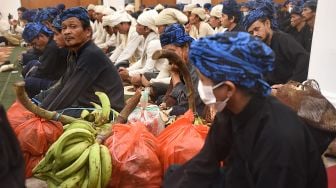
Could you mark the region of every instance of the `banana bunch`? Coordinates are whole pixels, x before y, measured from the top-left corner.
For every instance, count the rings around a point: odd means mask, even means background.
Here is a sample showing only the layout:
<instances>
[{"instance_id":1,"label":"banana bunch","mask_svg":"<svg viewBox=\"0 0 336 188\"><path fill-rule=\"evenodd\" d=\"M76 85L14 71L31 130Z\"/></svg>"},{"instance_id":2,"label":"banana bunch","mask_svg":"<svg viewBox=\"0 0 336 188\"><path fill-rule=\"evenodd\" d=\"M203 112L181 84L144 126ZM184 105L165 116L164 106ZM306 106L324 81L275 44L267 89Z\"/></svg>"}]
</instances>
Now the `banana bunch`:
<instances>
[{"instance_id":1,"label":"banana bunch","mask_svg":"<svg viewBox=\"0 0 336 188\"><path fill-rule=\"evenodd\" d=\"M110 114L112 110L113 116L113 117L117 117L119 114L118 112L112 109L111 110L110 101L108 97L105 93L101 92L95 92L95 93L98 97L101 103L101 105L97 104L98 103L91 102L92 106L93 104L94 109L91 113L87 110L83 110L81 114L81 119L83 119L94 123L97 127L105 124L110 122ZM114 120L113 118L112 121Z\"/></svg>"},{"instance_id":2,"label":"banana bunch","mask_svg":"<svg viewBox=\"0 0 336 188\"><path fill-rule=\"evenodd\" d=\"M97 131L93 128L91 123L81 120L77 121L65 126L65 131L55 143L51 145L45 156L33 170L34 176L43 180L47 181L49 187L106 187L110 179L112 171L112 163L110 154L107 147L96 142L95 138Z\"/></svg>"},{"instance_id":3,"label":"banana bunch","mask_svg":"<svg viewBox=\"0 0 336 188\"><path fill-rule=\"evenodd\" d=\"M65 187L69 188L74 187L103 188L107 186L111 177L112 171L112 162L110 153L107 147L100 144L99 136L110 129L112 125L108 123L111 110L110 107L110 102L106 94L97 91L96 94L100 99L102 106L94 103L95 110L91 113L84 110L82 114L83 117L63 127L64 131L57 141L51 145L45 156L33 170L34 176L47 182L48 187ZM94 115L94 121L90 122L85 120L83 116Z\"/></svg>"}]
</instances>

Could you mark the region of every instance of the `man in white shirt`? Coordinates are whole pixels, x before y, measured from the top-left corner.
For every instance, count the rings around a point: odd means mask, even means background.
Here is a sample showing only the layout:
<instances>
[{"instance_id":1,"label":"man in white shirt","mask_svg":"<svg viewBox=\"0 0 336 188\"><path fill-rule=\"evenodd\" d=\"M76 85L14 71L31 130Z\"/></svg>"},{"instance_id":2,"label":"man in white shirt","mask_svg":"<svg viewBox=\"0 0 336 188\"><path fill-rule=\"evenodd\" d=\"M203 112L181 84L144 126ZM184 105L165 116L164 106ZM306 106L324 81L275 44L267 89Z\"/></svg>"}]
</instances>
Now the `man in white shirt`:
<instances>
[{"instance_id":1,"label":"man in white shirt","mask_svg":"<svg viewBox=\"0 0 336 188\"><path fill-rule=\"evenodd\" d=\"M143 44L144 38L136 32L136 21L125 11L121 11L114 13L114 14L111 21L116 29L117 29L119 34L122 36L121 39L122 40L120 45L116 46L116 49L115 49L110 57L110 60L114 63L117 68L122 67L128 67L130 63L131 64L136 62L140 57L143 50Z\"/></svg>"},{"instance_id":2,"label":"man in white shirt","mask_svg":"<svg viewBox=\"0 0 336 188\"><path fill-rule=\"evenodd\" d=\"M145 38L143 52L140 60L139 60L128 68L123 67L119 68L119 73L124 81L131 81L134 83L140 82L141 84L141 79L142 75L146 73L150 78L160 79L169 78L169 73L168 69L169 69L168 61L164 59L165 60L153 60L152 56L155 51L162 50L158 32L157 34L157 28L155 25L154 18L159 14L154 10L151 10L144 12L138 17L137 22L136 30L138 34L143 36Z\"/></svg>"}]
</instances>

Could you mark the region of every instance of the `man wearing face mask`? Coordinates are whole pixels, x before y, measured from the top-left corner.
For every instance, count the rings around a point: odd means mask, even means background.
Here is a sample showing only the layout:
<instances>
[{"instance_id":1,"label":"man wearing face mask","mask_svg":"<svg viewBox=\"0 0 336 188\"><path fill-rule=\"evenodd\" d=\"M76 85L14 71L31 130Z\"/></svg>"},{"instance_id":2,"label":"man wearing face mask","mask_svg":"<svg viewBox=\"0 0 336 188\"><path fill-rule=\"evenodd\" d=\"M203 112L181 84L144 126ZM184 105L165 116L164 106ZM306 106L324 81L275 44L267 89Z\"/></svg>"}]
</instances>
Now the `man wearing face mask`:
<instances>
[{"instance_id":1,"label":"man wearing face mask","mask_svg":"<svg viewBox=\"0 0 336 188\"><path fill-rule=\"evenodd\" d=\"M273 70L275 55L272 50L265 44L247 33L239 32L225 32L219 34L194 41L191 45L189 53L190 62L198 69L200 80L198 88L201 98L207 105L215 105L218 111L215 119L208 134L204 145L199 154L179 168L165 172L164 187L187 188L222 187L228 188L326 188L326 172L316 143L309 131L307 125L299 119L296 113L273 97L269 96L271 89L262 75ZM220 172L219 168L224 161L224 171Z\"/></svg>"}]
</instances>

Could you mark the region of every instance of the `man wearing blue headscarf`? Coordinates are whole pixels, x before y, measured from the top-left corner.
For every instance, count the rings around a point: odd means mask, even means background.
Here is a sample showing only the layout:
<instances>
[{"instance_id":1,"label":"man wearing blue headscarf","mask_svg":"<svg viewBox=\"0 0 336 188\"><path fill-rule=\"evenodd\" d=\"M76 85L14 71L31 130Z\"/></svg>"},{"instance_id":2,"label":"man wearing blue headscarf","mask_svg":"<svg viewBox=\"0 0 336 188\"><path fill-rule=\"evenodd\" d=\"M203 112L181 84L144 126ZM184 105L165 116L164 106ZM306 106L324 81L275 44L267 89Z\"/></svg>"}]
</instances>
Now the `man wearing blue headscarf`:
<instances>
[{"instance_id":1,"label":"man wearing blue headscarf","mask_svg":"<svg viewBox=\"0 0 336 188\"><path fill-rule=\"evenodd\" d=\"M293 37L286 33L277 30L277 23L274 17L274 10L273 3L268 0L261 0L258 5L256 9L251 11L245 19L244 24L245 29L252 35L259 38L268 45L269 45L274 52L276 56L275 62L275 66L274 70L266 75L266 79L270 85L277 84L282 84L287 82L291 80L301 82L305 81L307 79L309 62L309 54Z\"/></svg>"},{"instance_id":2,"label":"man wearing blue headscarf","mask_svg":"<svg viewBox=\"0 0 336 188\"><path fill-rule=\"evenodd\" d=\"M296 113L273 97L269 96L271 88L264 79L263 75L273 70L275 54L267 45L247 33L239 32L226 32L192 42L189 53L190 62L198 69L200 78L198 89L201 98L205 104L212 105L218 110L203 147L197 155L182 166L166 171L163 187L186 188L203 188L207 187L230 188L327 188L327 183L325 169L316 143L310 133L306 124L299 119ZM220 168L224 161L224 170L220 172Z\"/></svg>"},{"instance_id":3,"label":"man wearing blue headscarf","mask_svg":"<svg viewBox=\"0 0 336 188\"><path fill-rule=\"evenodd\" d=\"M40 23L28 23L25 27L22 36L26 42L33 46L34 50L40 51L42 53L38 60L33 60L27 63L24 67L22 73L26 82L25 86L29 97L32 97L36 95L42 90L46 90L58 80L64 73L66 69L66 63L67 51L64 49L59 49L53 39L53 32L44 25Z\"/></svg>"},{"instance_id":4,"label":"man wearing blue headscarf","mask_svg":"<svg viewBox=\"0 0 336 188\"><path fill-rule=\"evenodd\" d=\"M302 13L302 8L297 6L294 6L290 14L290 26L287 30L286 32L293 36L296 40L298 42L304 47L306 51L310 53L311 50L312 36L313 33L311 32L310 28L306 22L305 22L304 18L301 13Z\"/></svg>"},{"instance_id":5,"label":"man wearing blue headscarf","mask_svg":"<svg viewBox=\"0 0 336 188\"><path fill-rule=\"evenodd\" d=\"M99 102L99 100L95 94L96 91L100 91L106 93L110 100L112 108L120 112L124 105L124 100L123 85L115 67L112 64L108 57L91 41L92 31L88 14L84 8L78 7L74 7L65 10L60 16L62 34L65 40L65 44L69 51L67 62L68 66L66 71L58 85L55 86L43 100L41 106L49 110L55 110L62 111L67 108L74 108L91 107L90 102ZM80 109L64 111L64 113L75 117L79 117L81 112Z\"/></svg>"},{"instance_id":6,"label":"man wearing blue headscarf","mask_svg":"<svg viewBox=\"0 0 336 188\"><path fill-rule=\"evenodd\" d=\"M184 29L183 25L175 23L166 27L164 31L160 36L160 41L163 49L173 51L183 59L190 74L193 85L196 86L198 85L199 78L193 65L189 63L188 58L188 54L189 48L191 43L194 39L187 34ZM188 109L188 105L187 90L186 86L181 74L180 70L173 64L170 70L171 78L169 88L162 100L157 100L161 108L165 109L167 108L171 110L169 115L181 115L185 113ZM196 111L200 116L204 116L204 109L205 105L201 100L199 96L196 88L194 88L195 98ZM157 85L153 84L152 86L154 87Z\"/></svg>"}]
</instances>

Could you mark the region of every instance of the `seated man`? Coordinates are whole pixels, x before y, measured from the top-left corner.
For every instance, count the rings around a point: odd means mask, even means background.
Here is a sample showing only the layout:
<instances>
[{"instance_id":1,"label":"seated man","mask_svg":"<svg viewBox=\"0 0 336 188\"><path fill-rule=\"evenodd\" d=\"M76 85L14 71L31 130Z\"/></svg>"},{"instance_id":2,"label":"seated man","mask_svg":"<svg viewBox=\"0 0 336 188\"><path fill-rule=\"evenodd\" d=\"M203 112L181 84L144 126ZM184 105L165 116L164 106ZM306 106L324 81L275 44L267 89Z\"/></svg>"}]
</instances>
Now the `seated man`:
<instances>
[{"instance_id":1,"label":"seated man","mask_svg":"<svg viewBox=\"0 0 336 188\"><path fill-rule=\"evenodd\" d=\"M145 40L144 41L143 51L140 60L133 64L129 68L119 67L119 73L124 81L128 81L137 82L139 81L142 74L146 75L149 80L153 78L158 79L161 81L169 83L168 61L164 59L160 60L153 60L152 56L155 51L162 49L157 31L157 27L155 25L154 21L154 17L158 15L155 10L151 10L142 13L137 20L138 23L136 27L138 34L143 36Z\"/></svg>"},{"instance_id":2,"label":"seated man","mask_svg":"<svg viewBox=\"0 0 336 188\"><path fill-rule=\"evenodd\" d=\"M191 63L195 65L198 70L200 78L198 89L201 98L205 104L213 105L217 108L218 112L207 136L204 146L197 155L181 167L167 173L163 187L186 188L222 187L227 188L250 188L254 187L263 188L327 188L326 172L317 145L307 126L292 109L270 96L271 89L262 76L273 69L275 56L273 52L268 46L247 33L239 32L225 32L209 37L203 38L191 44L189 55ZM225 167L222 174L219 169L224 160Z\"/></svg>"},{"instance_id":3,"label":"seated man","mask_svg":"<svg viewBox=\"0 0 336 188\"><path fill-rule=\"evenodd\" d=\"M205 10L202 8L194 8L191 12L190 16L189 17L189 24L191 24L191 28L189 32L189 35L195 39L199 39L199 38L215 34L215 32L211 26L206 22L205 23L206 15Z\"/></svg>"},{"instance_id":4,"label":"seated man","mask_svg":"<svg viewBox=\"0 0 336 188\"><path fill-rule=\"evenodd\" d=\"M121 66L128 67L130 63L131 64L135 63L139 58L140 60L140 55L143 49L142 50L143 45L142 45L144 38L136 32L136 22L134 18L125 11L120 11L122 12L117 12L113 14L111 22L112 22L114 26L118 31L119 35L122 35L121 42L121 44L117 46L110 57L111 60L118 69Z\"/></svg>"},{"instance_id":5,"label":"seated man","mask_svg":"<svg viewBox=\"0 0 336 188\"><path fill-rule=\"evenodd\" d=\"M163 46L163 49L174 51L176 53L184 60L189 71L194 88L196 110L198 114L202 116L204 111L204 104L201 100L198 94L196 86L198 85L199 78L193 65L189 63L188 58L188 53L190 44L193 40L185 31L183 25L177 24L173 24L166 27L164 32L160 36L161 45ZM171 79L169 89L163 98L157 101L161 108L170 108L170 115L181 115L185 113L188 109L188 100L187 95L188 95L186 86L183 79L180 70L175 66L177 65L172 65L172 67L170 70L171 75ZM147 83L149 84L144 83L146 86L151 85L155 94L157 89L161 85Z\"/></svg>"},{"instance_id":6,"label":"seated man","mask_svg":"<svg viewBox=\"0 0 336 188\"><path fill-rule=\"evenodd\" d=\"M122 83L116 69L108 58L91 40L92 33L90 25L89 17L86 10L80 7L66 9L60 16L62 24L62 32L66 45L69 50L68 65L66 72L61 79L60 83L55 86L43 100L41 106L49 110L60 110L71 107L91 107L90 102L94 102L99 103L98 97L94 94L97 90L107 94L111 102L111 108L120 111L124 106L124 96ZM75 117L79 117L81 110L74 110L72 111L67 111L64 113Z\"/></svg>"},{"instance_id":7,"label":"seated man","mask_svg":"<svg viewBox=\"0 0 336 188\"><path fill-rule=\"evenodd\" d=\"M23 37L25 41L33 46L37 50L41 51L42 53L38 60L31 61L24 67L23 71L24 79L26 83L25 85L28 96L32 97L39 93L42 90L46 90L58 80L65 73L66 67L67 50L65 49L58 48L53 38L53 33L47 27L40 23L28 23L25 28L23 33Z\"/></svg>"},{"instance_id":8,"label":"seated man","mask_svg":"<svg viewBox=\"0 0 336 188\"><path fill-rule=\"evenodd\" d=\"M275 66L274 70L266 75L266 79L268 83L272 85L277 84L282 84L286 83L291 80L299 82L302 82L306 80L308 75L309 59L309 54L292 36L277 29L277 26L273 10L273 5L271 2L265 1L265 3L249 13L244 21L244 26L247 31L254 36L259 38L268 45L274 52L276 56L275 61Z\"/></svg>"}]
</instances>

